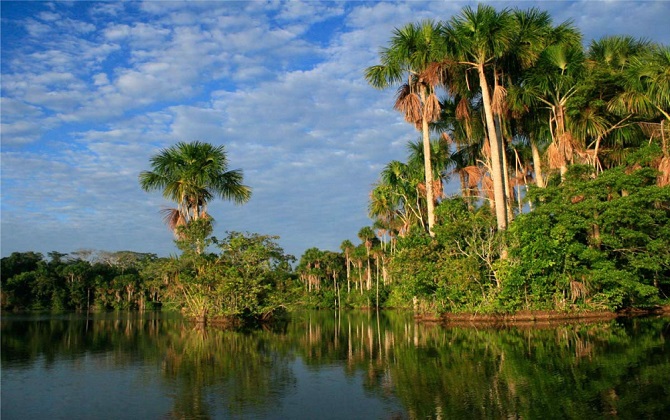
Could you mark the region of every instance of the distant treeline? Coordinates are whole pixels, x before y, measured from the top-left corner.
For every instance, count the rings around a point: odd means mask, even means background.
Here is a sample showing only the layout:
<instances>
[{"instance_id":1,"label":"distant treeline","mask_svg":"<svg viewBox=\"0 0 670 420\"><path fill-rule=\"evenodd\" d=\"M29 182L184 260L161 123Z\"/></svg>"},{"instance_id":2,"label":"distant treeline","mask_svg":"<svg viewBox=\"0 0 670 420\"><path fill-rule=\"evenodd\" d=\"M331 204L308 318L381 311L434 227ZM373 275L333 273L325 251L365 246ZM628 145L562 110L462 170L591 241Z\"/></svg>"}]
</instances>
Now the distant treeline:
<instances>
[{"instance_id":1,"label":"distant treeline","mask_svg":"<svg viewBox=\"0 0 670 420\"><path fill-rule=\"evenodd\" d=\"M34 252L16 252L1 260L2 298L2 308L10 310L46 310L131 309L144 309L153 308L160 303L160 284L141 275L141 271L157 258L155 254L140 253L129 251L111 252L86 250L66 254L54 251L49 253L46 259L42 254Z\"/></svg>"}]
</instances>

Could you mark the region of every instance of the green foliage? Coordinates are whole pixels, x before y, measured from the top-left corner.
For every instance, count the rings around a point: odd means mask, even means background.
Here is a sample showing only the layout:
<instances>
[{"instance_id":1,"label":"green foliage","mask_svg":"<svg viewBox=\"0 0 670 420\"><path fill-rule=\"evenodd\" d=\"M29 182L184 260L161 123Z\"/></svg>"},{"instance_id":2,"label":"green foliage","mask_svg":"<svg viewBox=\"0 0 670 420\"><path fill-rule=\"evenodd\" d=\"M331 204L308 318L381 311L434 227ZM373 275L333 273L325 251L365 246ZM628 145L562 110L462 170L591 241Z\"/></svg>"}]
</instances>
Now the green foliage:
<instances>
[{"instance_id":1,"label":"green foliage","mask_svg":"<svg viewBox=\"0 0 670 420\"><path fill-rule=\"evenodd\" d=\"M243 184L243 172L239 170L228 170L229 164L224 145L217 146L198 141L188 143L180 142L168 148L162 150L150 160L152 171L144 171L139 174L139 184L145 191L162 190L163 196L178 205L177 209L167 209L165 221L173 228L204 218L210 217L207 213L207 204L216 197L233 201L239 204L246 202L250 198L251 189Z\"/></svg>"},{"instance_id":2,"label":"green foliage","mask_svg":"<svg viewBox=\"0 0 670 420\"><path fill-rule=\"evenodd\" d=\"M436 245L427 234L418 229L406 237L399 239L396 252L389 265L389 273L395 285L391 294L391 304L396 307L406 307L412 304L414 297L423 299L433 295L436 289L439 276L437 269L438 257L436 250Z\"/></svg>"},{"instance_id":3,"label":"green foliage","mask_svg":"<svg viewBox=\"0 0 670 420\"><path fill-rule=\"evenodd\" d=\"M276 308L285 307L293 292L291 285L293 257L285 254L283 250L277 243L277 237L256 234L230 233L221 241L209 236L208 223L194 221L181 228L181 237L177 243L183 251L182 255L152 267L148 271L153 277L165 279L167 286L164 299L172 302L171 306L181 309L187 316L203 321L221 319L260 319L268 317ZM215 243L220 250L220 254L202 252L207 246ZM160 281L153 280L153 287L159 286Z\"/></svg>"},{"instance_id":4,"label":"green foliage","mask_svg":"<svg viewBox=\"0 0 670 420\"><path fill-rule=\"evenodd\" d=\"M290 291L288 286L292 270L290 265L294 258L286 254L276 241L279 237L254 234L243 234L233 231L220 245L222 252L216 264L221 267L221 278L216 287L217 296L225 303L221 306L221 313L225 315L240 315L256 317L267 315L285 303L285 299Z\"/></svg>"},{"instance_id":5,"label":"green foliage","mask_svg":"<svg viewBox=\"0 0 670 420\"><path fill-rule=\"evenodd\" d=\"M656 172L650 168L628 169L621 167L606 171L593 179L588 167L572 166L563 184L542 189L532 189L528 197L538 206L533 212L520 216L510 228L509 266L504 275L502 297L525 296L514 309L537 308L541 302L551 302L553 307L561 309L577 305L593 309L620 309L624 307L653 305L670 291L670 188L656 186Z\"/></svg>"},{"instance_id":6,"label":"green foliage","mask_svg":"<svg viewBox=\"0 0 670 420\"><path fill-rule=\"evenodd\" d=\"M92 252L85 252L92 261L79 258L84 252L73 253L77 258L57 252L49 253L50 261L44 260L41 254L31 252L14 254L2 259L3 286L2 291L2 308L9 310L57 311L72 310L141 309L146 307L151 298L145 278L139 274L145 266L156 258L151 254L134 253L129 251L111 252L100 251L94 256Z\"/></svg>"},{"instance_id":7,"label":"green foliage","mask_svg":"<svg viewBox=\"0 0 670 420\"><path fill-rule=\"evenodd\" d=\"M411 307L422 312L437 313L447 311L455 312L468 311L492 311L492 298L498 291L497 269L496 262L500 254L501 238L495 231L496 221L489 209L484 207L471 211L463 198L453 198L442 201L436 209L437 223L434 230L435 235L433 239L419 231L399 239L396 253L390 259L389 269L393 282L388 304L395 307Z\"/></svg>"}]
</instances>

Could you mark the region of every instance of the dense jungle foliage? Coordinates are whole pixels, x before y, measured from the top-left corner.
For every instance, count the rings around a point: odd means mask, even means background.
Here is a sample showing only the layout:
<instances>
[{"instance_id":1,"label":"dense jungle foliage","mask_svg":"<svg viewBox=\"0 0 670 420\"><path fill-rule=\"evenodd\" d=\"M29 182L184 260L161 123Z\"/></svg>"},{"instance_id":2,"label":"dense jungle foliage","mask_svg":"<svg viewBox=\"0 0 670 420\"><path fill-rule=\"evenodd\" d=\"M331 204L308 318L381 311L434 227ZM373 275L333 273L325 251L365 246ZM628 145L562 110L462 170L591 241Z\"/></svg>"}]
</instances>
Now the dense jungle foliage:
<instances>
[{"instance_id":1,"label":"dense jungle foliage","mask_svg":"<svg viewBox=\"0 0 670 420\"><path fill-rule=\"evenodd\" d=\"M474 207L460 196L442 200L436 207L435 237L418 228L390 243L381 241L370 228L361 230L361 244L344 241L341 252L308 249L297 263L279 247L276 237L232 232L222 241L208 235L208 230L192 223L183 239L177 241L182 255L165 258L131 252L76 252L69 255L52 252L47 260L35 252L17 253L2 259L2 304L4 309L57 310L113 309L175 307L195 317L239 316L244 317L265 317L278 308L305 307L403 307L431 313L454 312L511 312L522 310L618 310L631 307L648 308L665 303L670 295L670 188L657 186L657 171L638 164L658 154L653 153L646 158L636 155L630 158L635 164L608 169L594 178L591 166L571 166L563 182L543 188L530 188L528 195L533 210L518 216L505 232L498 231L489 205ZM219 252L197 252L198 244Z\"/></svg>"},{"instance_id":2,"label":"dense jungle foliage","mask_svg":"<svg viewBox=\"0 0 670 420\"><path fill-rule=\"evenodd\" d=\"M243 171L229 169L224 147L200 142L181 143L160 152L150 161L152 169L139 174L141 188L160 192L177 207L165 211L165 221L174 231L181 255L165 258L129 252L49 254L50 261L35 253L18 253L2 259L2 308L11 309L145 308L160 305L178 308L195 318L267 318L283 307L404 307L423 313L463 312L508 313L523 310L580 311L654 307L670 300L670 47L626 36L605 37L585 44L579 31L569 22L554 24L547 13L536 9L498 10L481 4L442 22L425 21L396 29L379 55L380 63L365 69L365 78L375 89L398 88L395 107L421 134L418 142L409 142L407 160L388 162L370 192L369 215L374 224L358 231L359 245L345 239L338 250L307 249L297 262L278 245L278 237L232 232L223 241L211 236L213 219L206 206L215 197L243 204L251 197L251 188L243 184ZM452 177L460 182L460 193L447 198L445 192Z\"/></svg>"}]
</instances>

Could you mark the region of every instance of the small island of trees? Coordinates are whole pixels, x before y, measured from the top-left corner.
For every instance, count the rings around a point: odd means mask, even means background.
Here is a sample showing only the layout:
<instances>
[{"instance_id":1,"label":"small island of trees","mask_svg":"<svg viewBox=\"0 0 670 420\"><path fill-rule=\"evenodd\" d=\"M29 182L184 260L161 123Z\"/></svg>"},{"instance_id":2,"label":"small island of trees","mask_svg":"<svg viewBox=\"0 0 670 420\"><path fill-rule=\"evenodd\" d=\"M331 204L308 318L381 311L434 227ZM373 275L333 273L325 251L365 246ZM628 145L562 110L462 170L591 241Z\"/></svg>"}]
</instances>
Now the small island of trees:
<instances>
[{"instance_id":1,"label":"small island of trees","mask_svg":"<svg viewBox=\"0 0 670 420\"><path fill-rule=\"evenodd\" d=\"M344 239L339 250L307 249L298 260L284 252L277 237L232 231L223 239L213 237L212 218L206 206L215 197L243 204L251 197L251 189L243 184L243 171L229 169L225 148L202 142L179 143L158 153L150 162L152 170L139 174L140 185L147 191L158 190L177 207L163 211L181 254L167 258L131 252L80 251L69 254L16 253L2 259L2 308L9 310L82 310L174 308L201 322L237 319L266 320L282 310L298 307L323 308L409 308L420 314L511 314L523 311L550 311L564 314L594 311L651 310L668 304L670 291L670 47L626 36L610 36L584 44L581 33L569 22L555 25L548 13L535 9L497 9L480 4L442 22L424 21L396 29L379 55L379 63L366 69L363 76L375 89L397 88L395 107L420 133L420 141L408 143L406 161L389 161L372 187L368 209L372 224L358 231L358 245ZM451 179L460 181L460 193L447 197L445 187Z\"/></svg>"}]
</instances>

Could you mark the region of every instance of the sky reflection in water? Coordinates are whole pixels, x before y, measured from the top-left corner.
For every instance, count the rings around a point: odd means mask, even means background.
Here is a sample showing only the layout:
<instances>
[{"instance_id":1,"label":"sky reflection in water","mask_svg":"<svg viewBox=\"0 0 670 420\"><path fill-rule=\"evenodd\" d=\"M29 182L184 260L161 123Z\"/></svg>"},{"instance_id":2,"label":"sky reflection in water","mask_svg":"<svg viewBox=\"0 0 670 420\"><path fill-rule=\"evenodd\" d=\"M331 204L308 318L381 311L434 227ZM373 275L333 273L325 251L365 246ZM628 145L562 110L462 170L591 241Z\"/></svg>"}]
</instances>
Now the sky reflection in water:
<instances>
[{"instance_id":1,"label":"sky reflection in water","mask_svg":"<svg viewBox=\"0 0 670 420\"><path fill-rule=\"evenodd\" d=\"M588 325L580 324L537 329L512 328L499 330L416 325L409 314L353 312L314 312L297 314L292 321L275 329L242 332L195 328L178 317L155 313L97 314L90 320L74 315L30 317L2 316L2 419L81 418L321 418L490 418L513 417L536 418L574 418L612 416L657 418L670 411L670 350L667 345L670 323L669 318L620 320Z\"/></svg>"}]
</instances>

